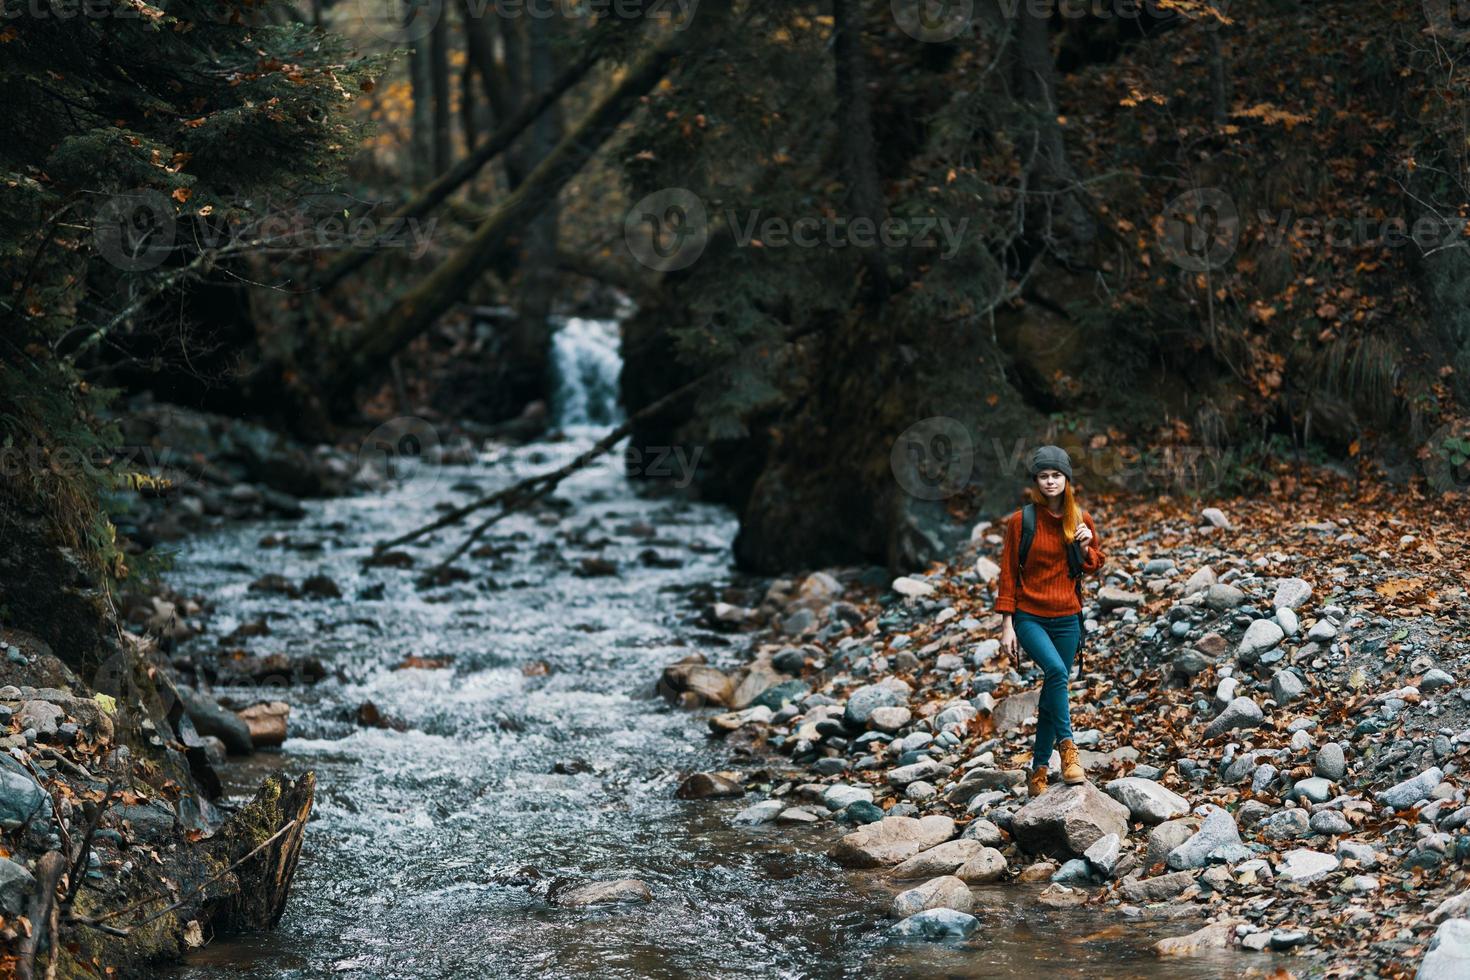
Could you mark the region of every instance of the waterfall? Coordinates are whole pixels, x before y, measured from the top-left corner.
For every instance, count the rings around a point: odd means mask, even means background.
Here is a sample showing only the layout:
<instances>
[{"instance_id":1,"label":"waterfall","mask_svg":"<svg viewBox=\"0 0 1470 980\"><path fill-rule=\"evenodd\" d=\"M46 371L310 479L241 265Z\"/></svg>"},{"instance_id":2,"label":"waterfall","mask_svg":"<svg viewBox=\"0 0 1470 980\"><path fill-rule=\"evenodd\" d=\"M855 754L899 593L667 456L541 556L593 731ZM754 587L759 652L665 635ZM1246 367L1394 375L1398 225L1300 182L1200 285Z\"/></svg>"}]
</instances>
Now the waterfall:
<instances>
[{"instance_id":1,"label":"waterfall","mask_svg":"<svg viewBox=\"0 0 1470 980\"><path fill-rule=\"evenodd\" d=\"M608 426L620 424L624 416L618 400L618 385L621 366L619 321L615 319L590 319L578 317L557 318L562 322L552 337L552 359L556 380L553 411L556 424L563 429L580 426Z\"/></svg>"}]
</instances>

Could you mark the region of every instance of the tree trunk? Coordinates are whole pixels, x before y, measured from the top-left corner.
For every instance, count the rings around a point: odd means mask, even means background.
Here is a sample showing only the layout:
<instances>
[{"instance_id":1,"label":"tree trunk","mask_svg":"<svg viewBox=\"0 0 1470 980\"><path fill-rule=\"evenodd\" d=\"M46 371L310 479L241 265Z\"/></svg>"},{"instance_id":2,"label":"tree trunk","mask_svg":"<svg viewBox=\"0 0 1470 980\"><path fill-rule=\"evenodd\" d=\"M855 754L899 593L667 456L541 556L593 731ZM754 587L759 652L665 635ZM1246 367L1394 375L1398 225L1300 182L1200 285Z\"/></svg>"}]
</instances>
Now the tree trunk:
<instances>
[{"instance_id":1,"label":"tree trunk","mask_svg":"<svg viewBox=\"0 0 1470 980\"><path fill-rule=\"evenodd\" d=\"M1022 3L1018 9L1019 22L1017 36L1019 80L1023 105L1028 107L1036 114L1035 123L1044 188L1054 194L1057 207L1046 215L1046 224L1040 230L1041 236L1051 243L1063 242L1086 243L1096 238L1096 227L1078 198L1081 186L1068 160L1058 117L1054 59L1051 51L1049 30L1045 13L1033 9L1033 5ZM1053 227L1052 218L1060 216L1062 224L1061 230Z\"/></svg>"},{"instance_id":2,"label":"tree trunk","mask_svg":"<svg viewBox=\"0 0 1470 980\"><path fill-rule=\"evenodd\" d=\"M422 185L432 178L433 135L433 86L429 62L428 43L422 40L415 43L410 52L409 63L411 98L412 103L411 118L410 164L407 168L414 185Z\"/></svg>"},{"instance_id":3,"label":"tree trunk","mask_svg":"<svg viewBox=\"0 0 1470 980\"><path fill-rule=\"evenodd\" d=\"M866 219L876 227L884 218L884 202L878 171L861 37L862 16L860 0L833 0L835 82L843 163L849 192L848 199L853 217ZM868 274L870 290L880 304L888 297L887 263L880 244L876 241L860 251Z\"/></svg>"},{"instance_id":4,"label":"tree trunk","mask_svg":"<svg viewBox=\"0 0 1470 980\"><path fill-rule=\"evenodd\" d=\"M432 118L432 174L436 178L446 172L452 163L451 97L450 87L448 23L446 16L440 16L436 21L429 38L429 68L433 95Z\"/></svg>"},{"instance_id":5,"label":"tree trunk","mask_svg":"<svg viewBox=\"0 0 1470 980\"><path fill-rule=\"evenodd\" d=\"M712 4L706 3L696 24L649 55L620 82L499 207L476 234L415 287L404 294L357 336L332 372L327 392L333 401L345 400L356 386L382 368L390 356L428 328L459 299L504 248L510 236L527 225L583 166L627 117L641 105L642 98L662 79L679 52L710 44L712 32L724 22L729 6L726 0L707 16L703 16Z\"/></svg>"}]
</instances>

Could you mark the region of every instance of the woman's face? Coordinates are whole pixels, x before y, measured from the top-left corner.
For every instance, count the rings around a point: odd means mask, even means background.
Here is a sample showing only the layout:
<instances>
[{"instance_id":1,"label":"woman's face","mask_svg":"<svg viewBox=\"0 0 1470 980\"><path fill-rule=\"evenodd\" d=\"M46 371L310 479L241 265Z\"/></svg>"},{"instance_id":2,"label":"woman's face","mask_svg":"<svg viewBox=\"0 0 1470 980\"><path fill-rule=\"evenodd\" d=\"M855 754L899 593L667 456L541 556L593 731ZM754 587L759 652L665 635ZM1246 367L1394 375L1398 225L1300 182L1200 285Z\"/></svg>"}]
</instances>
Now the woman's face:
<instances>
[{"instance_id":1,"label":"woman's face","mask_svg":"<svg viewBox=\"0 0 1470 980\"><path fill-rule=\"evenodd\" d=\"M1035 477L1038 488L1043 495L1049 498L1055 498L1063 493L1066 483L1066 478L1061 471L1054 469L1046 469L1039 472Z\"/></svg>"}]
</instances>

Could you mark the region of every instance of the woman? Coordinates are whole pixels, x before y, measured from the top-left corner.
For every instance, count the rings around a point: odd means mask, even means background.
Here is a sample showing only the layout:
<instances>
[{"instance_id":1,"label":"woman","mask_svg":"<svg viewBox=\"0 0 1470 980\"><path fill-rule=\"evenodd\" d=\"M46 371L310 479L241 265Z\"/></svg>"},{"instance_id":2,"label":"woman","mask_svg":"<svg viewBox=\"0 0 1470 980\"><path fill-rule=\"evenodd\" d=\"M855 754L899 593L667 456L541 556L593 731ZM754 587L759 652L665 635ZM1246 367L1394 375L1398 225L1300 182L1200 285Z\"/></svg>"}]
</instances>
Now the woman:
<instances>
[{"instance_id":1,"label":"woman","mask_svg":"<svg viewBox=\"0 0 1470 980\"><path fill-rule=\"evenodd\" d=\"M1036 511L1034 535L1026 555L1024 569L1018 566L1024 513L1018 509L1007 521L996 610L1003 614L1001 648L1006 657L1016 657L1017 642L1044 670L1045 678L1039 702L1031 769L1027 781L1029 796L1036 797L1046 790L1049 760L1054 746L1060 753L1063 780L1070 785L1086 781L1071 731L1068 682L1081 635L1079 587L1069 571L1068 546L1074 544L1073 561L1083 574L1096 572L1105 561L1091 517L1079 509L1073 492L1071 460L1064 449L1049 444L1033 451L1028 468L1035 485L1026 492Z\"/></svg>"}]
</instances>

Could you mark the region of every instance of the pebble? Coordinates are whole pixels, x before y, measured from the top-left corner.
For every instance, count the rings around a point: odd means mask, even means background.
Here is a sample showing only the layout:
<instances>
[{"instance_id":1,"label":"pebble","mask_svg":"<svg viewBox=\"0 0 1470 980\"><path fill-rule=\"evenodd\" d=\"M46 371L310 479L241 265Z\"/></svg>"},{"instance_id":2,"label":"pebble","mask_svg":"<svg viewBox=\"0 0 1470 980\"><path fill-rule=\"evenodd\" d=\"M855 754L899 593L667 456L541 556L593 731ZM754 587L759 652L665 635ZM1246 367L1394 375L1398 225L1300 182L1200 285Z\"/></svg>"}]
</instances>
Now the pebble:
<instances>
[{"instance_id":1,"label":"pebble","mask_svg":"<svg viewBox=\"0 0 1470 980\"><path fill-rule=\"evenodd\" d=\"M1327 742L1319 749L1316 756L1314 766L1317 775L1335 782L1341 781L1346 773L1346 763L1345 756L1342 746L1335 742Z\"/></svg>"},{"instance_id":2,"label":"pebble","mask_svg":"<svg viewBox=\"0 0 1470 980\"><path fill-rule=\"evenodd\" d=\"M1258 727L1264 719L1264 715L1260 707L1248 697L1241 696L1233 699L1205 730L1204 737L1208 739L1228 731L1240 729L1252 729Z\"/></svg>"}]
</instances>

